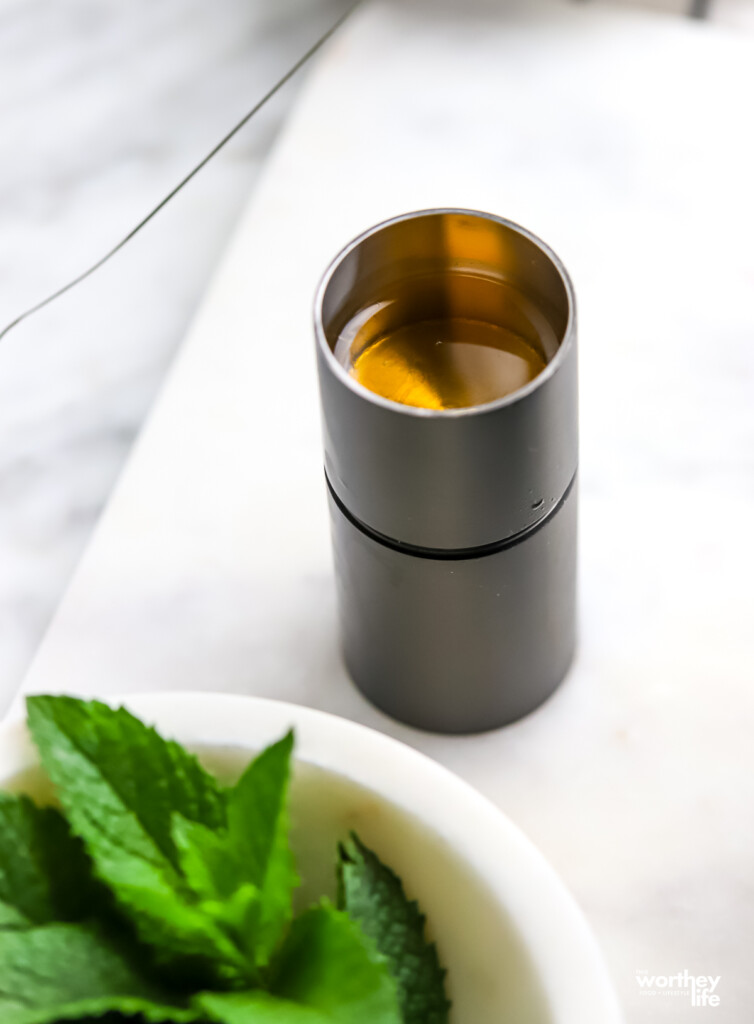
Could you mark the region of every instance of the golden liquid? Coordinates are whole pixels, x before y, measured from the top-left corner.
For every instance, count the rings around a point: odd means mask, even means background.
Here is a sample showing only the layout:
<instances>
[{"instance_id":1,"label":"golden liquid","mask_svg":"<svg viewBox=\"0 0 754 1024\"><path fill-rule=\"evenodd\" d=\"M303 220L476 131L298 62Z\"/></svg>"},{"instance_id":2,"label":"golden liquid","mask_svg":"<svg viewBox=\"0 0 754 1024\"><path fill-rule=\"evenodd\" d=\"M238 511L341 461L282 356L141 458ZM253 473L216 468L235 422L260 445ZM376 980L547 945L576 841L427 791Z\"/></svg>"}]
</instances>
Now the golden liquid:
<instances>
[{"instance_id":1,"label":"golden liquid","mask_svg":"<svg viewBox=\"0 0 754 1024\"><path fill-rule=\"evenodd\" d=\"M358 383L384 398L410 406L435 410L466 408L500 399L525 386L543 370L557 347L557 338L548 322L521 293L503 282L469 275L457 275L452 277L452 287L441 277L425 279L403 288L399 294L377 302L351 316L340 332L333 353Z\"/></svg>"},{"instance_id":2,"label":"golden liquid","mask_svg":"<svg viewBox=\"0 0 754 1024\"><path fill-rule=\"evenodd\" d=\"M357 381L370 390L398 403L430 409L454 409L482 404L505 396L525 385L541 372L545 365L543 357L521 338L503 327L478 321L455 318L446 320L430 320L404 326L386 334L368 346L353 362L349 372Z\"/></svg>"}]
</instances>

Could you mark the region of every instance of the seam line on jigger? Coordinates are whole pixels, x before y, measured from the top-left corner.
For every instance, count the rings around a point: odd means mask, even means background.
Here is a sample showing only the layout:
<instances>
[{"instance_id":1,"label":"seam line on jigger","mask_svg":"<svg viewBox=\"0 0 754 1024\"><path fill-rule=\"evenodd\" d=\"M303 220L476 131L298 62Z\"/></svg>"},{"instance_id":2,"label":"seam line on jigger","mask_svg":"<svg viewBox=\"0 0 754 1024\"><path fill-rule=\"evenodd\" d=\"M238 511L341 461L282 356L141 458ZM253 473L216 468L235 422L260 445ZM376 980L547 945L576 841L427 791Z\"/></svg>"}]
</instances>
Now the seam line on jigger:
<instances>
[{"instance_id":1,"label":"seam line on jigger","mask_svg":"<svg viewBox=\"0 0 754 1024\"><path fill-rule=\"evenodd\" d=\"M537 521L524 529L502 540L479 546L453 549L448 549L424 547L398 541L371 528L353 515L337 494L325 470L325 480L331 496L337 507L350 523L369 538L391 549L416 557L435 560L465 560L478 558L498 553L513 547L529 539L550 521L564 505L574 487L578 470L578 466L559 500Z\"/></svg>"}]
</instances>

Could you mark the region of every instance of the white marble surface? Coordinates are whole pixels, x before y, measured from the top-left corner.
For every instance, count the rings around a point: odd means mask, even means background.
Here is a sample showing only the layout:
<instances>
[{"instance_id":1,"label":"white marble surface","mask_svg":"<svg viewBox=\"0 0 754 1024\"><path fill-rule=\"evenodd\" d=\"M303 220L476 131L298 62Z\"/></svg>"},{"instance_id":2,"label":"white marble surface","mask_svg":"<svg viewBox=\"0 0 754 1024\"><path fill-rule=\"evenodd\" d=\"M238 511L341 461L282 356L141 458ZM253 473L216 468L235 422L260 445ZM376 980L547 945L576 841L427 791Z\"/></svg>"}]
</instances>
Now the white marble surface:
<instances>
[{"instance_id":1,"label":"white marble surface","mask_svg":"<svg viewBox=\"0 0 754 1024\"><path fill-rule=\"evenodd\" d=\"M90 263L149 208L345 4L346 0L176 0L33 0L0 2L0 129L4 157L0 169L0 324ZM6 705L24 673L150 405L296 88L300 78L117 260L80 289L0 343L0 711ZM754 30L754 0L713 0L709 15L716 24ZM689 9L689 0L626 0L634 5L679 14Z\"/></svg>"},{"instance_id":2,"label":"white marble surface","mask_svg":"<svg viewBox=\"0 0 754 1024\"><path fill-rule=\"evenodd\" d=\"M534 839L575 893L603 945L630 1022L702 1019L738 1024L751 1014L750 942L754 920L754 638L751 631L754 497L754 273L751 133L744 131L754 81L752 40L697 23L556 3L407 3L370 5L330 48L296 109L34 664L24 690L105 693L154 689L215 689L280 697L342 713L399 737L446 763L486 793ZM369 707L350 686L338 657L309 310L316 278L339 244L383 215L432 204L488 207L525 224L551 242L573 273L580 302L582 415L581 632L578 659L565 685L543 709L513 727L481 737L447 739L403 728ZM684 999L640 994L635 973L719 974L720 1007L692 1010Z\"/></svg>"},{"instance_id":3,"label":"white marble surface","mask_svg":"<svg viewBox=\"0 0 754 1024\"><path fill-rule=\"evenodd\" d=\"M25 0L0 2L0 274L0 326L99 257L166 193L346 6L345 0L130 0ZM260 165L303 78L299 77L114 261L74 292L0 341L0 708L4 708L20 680L174 353L251 188Z\"/></svg>"}]
</instances>

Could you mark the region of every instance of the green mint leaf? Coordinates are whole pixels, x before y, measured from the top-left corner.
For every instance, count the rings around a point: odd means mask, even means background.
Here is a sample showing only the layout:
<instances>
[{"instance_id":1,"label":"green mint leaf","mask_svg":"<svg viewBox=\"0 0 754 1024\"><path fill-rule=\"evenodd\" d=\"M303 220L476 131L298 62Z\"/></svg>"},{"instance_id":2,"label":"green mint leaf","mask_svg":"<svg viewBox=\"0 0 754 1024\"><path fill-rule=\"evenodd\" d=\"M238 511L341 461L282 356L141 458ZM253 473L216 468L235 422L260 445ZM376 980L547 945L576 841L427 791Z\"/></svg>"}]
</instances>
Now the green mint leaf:
<instances>
[{"instance_id":1,"label":"green mint leaf","mask_svg":"<svg viewBox=\"0 0 754 1024\"><path fill-rule=\"evenodd\" d=\"M332 1024L402 1024L396 988L385 961L359 927L348 915L325 903L318 907L308 910L294 921L273 968L271 991L276 996L318 1011Z\"/></svg>"},{"instance_id":2,"label":"green mint leaf","mask_svg":"<svg viewBox=\"0 0 754 1024\"><path fill-rule=\"evenodd\" d=\"M242 883L242 869L230 852L227 829L213 830L199 823L191 821L175 813L172 820L172 835L178 855L180 869L193 892L202 899L229 898Z\"/></svg>"},{"instance_id":3,"label":"green mint leaf","mask_svg":"<svg viewBox=\"0 0 754 1024\"><path fill-rule=\"evenodd\" d=\"M228 934L248 960L248 976L250 980L259 981L256 967L255 940L258 934L261 911L261 896L257 887L247 881L244 867L231 850L227 830L213 832L204 826L175 815L173 822L173 835L179 855L181 868L187 883L197 898L197 907L211 920Z\"/></svg>"},{"instance_id":4,"label":"green mint leaf","mask_svg":"<svg viewBox=\"0 0 754 1024\"><path fill-rule=\"evenodd\" d=\"M84 924L53 924L16 931L0 932L0 1020L5 1024L52 1024L59 1021L99 1017L110 1011L132 1016L140 1013L143 1021L181 1023L201 1019L198 1010L191 1010L172 999L169 993L144 979L139 967L118 943L104 933Z\"/></svg>"},{"instance_id":5,"label":"green mint leaf","mask_svg":"<svg viewBox=\"0 0 754 1024\"><path fill-rule=\"evenodd\" d=\"M208 1019L219 1024L330 1024L331 1018L310 1007L279 998L260 990L235 993L204 993L194 998L193 1004L206 1015ZM371 1024L365 1020L362 1024Z\"/></svg>"},{"instance_id":6,"label":"green mint leaf","mask_svg":"<svg viewBox=\"0 0 754 1024\"><path fill-rule=\"evenodd\" d=\"M289 844L288 794L293 736L290 732L283 739L267 748L250 764L236 785L228 794L227 830L212 830L175 814L173 818L173 836L183 874L199 900L201 908L229 933L256 968L265 968L292 918L292 891L298 881Z\"/></svg>"},{"instance_id":7,"label":"green mint leaf","mask_svg":"<svg viewBox=\"0 0 754 1024\"><path fill-rule=\"evenodd\" d=\"M155 848L176 866L177 862L171 834L171 820L173 812L212 828L223 827L226 822L224 795L215 779L201 767L196 758L175 742L166 740L123 708L115 709L101 703L62 696L40 696L27 699L29 724L45 768L59 792L64 805L76 802L82 787L89 787L85 794L89 802L90 817L128 814L137 819L141 829L132 838L137 853L151 854Z\"/></svg>"},{"instance_id":8,"label":"green mint leaf","mask_svg":"<svg viewBox=\"0 0 754 1024\"><path fill-rule=\"evenodd\" d=\"M424 935L425 920L416 902L408 900L399 877L353 834L351 841L340 847L338 868L339 904L361 927L387 961L397 987L404 1024L447 1024L450 1006L444 986L445 971L440 966L435 945L427 942Z\"/></svg>"},{"instance_id":9,"label":"green mint leaf","mask_svg":"<svg viewBox=\"0 0 754 1024\"><path fill-rule=\"evenodd\" d=\"M0 902L0 930L11 929L27 928L32 926L33 922L15 907L5 902Z\"/></svg>"},{"instance_id":10,"label":"green mint leaf","mask_svg":"<svg viewBox=\"0 0 754 1024\"><path fill-rule=\"evenodd\" d=\"M80 841L72 836L65 820L57 810L37 807L28 797L0 793L0 928L81 919L89 913L93 898L93 884L90 862Z\"/></svg>"},{"instance_id":11,"label":"green mint leaf","mask_svg":"<svg viewBox=\"0 0 754 1024\"><path fill-rule=\"evenodd\" d=\"M56 789L73 832L83 840L98 877L112 890L121 911L133 922L141 939L152 947L159 961L174 966L186 957L197 960L196 969L218 983L232 983L245 977L246 961L232 940L196 906L197 902L180 869L180 857L171 832L174 813L212 829L226 826L225 798L217 783L181 745L167 741L124 709L113 709L104 704L65 697L34 697L27 700L29 725L43 764Z\"/></svg>"},{"instance_id":12,"label":"green mint leaf","mask_svg":"<svg viewBox=\"0 0 754 1024\"><path fill-rule=\"evenodd\" d=\"M229 849L237 864L243 865L244 878L259 890L259 913L254 940L257 962L261 967L268 962L292 917L292 892L299 882L289 842L288 797L294 736L290 731L284 738L268 747L250 764L229 795L227 812Z\"/></svg>"},{"instance_id":13,"label":"green mint leaf","mask_svg":"<svg viewBox=\"0 0 754 1024\"><path fill-rule=\"evenodd\" d=\"M62 1024L67 1021L76 1024L143 1024L191 1024L198 1022L205 1024L205 1017L196 1010L187 1011L135 997L106 997L79 1000L49 1008L37 1005L17 1006L7 1011L8 1016L3 1016L3 1024ZM0 1000L0 1010L5 1005Z\"/></svg>"}]
</instances>

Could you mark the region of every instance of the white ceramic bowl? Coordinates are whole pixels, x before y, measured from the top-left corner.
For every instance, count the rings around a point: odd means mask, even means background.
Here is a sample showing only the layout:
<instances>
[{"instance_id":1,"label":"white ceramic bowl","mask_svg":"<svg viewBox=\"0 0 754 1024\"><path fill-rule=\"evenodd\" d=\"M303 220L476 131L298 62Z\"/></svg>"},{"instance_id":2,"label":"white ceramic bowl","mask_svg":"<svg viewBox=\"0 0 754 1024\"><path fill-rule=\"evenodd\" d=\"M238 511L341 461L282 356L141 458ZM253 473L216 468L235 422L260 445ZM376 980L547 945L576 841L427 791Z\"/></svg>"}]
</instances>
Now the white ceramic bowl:
<instances>
[{"instance_id":1,"label":"white ceramic bowl","mask_svg":"<svg viewBox=\"0 0 754 1024\"><path fill-rule=\"evenodd\" d=\"M220 773L237 773L255 751L295 727L297 765L292 796L295 846L304 883L303 900L332 891L335 843L352 829L400 874L410 895L420 901L448 972L453 1024L617 1024L623 1018L596 942L574 900L536 848L485 798L440 765L393 739L349 721L303 707L263 699L214 694L129 695L123 702L138 716L197 752L206 764ZM22 720L0 727L0 785L34 789L36 755Z\"/></svg>"}]
</instances>

